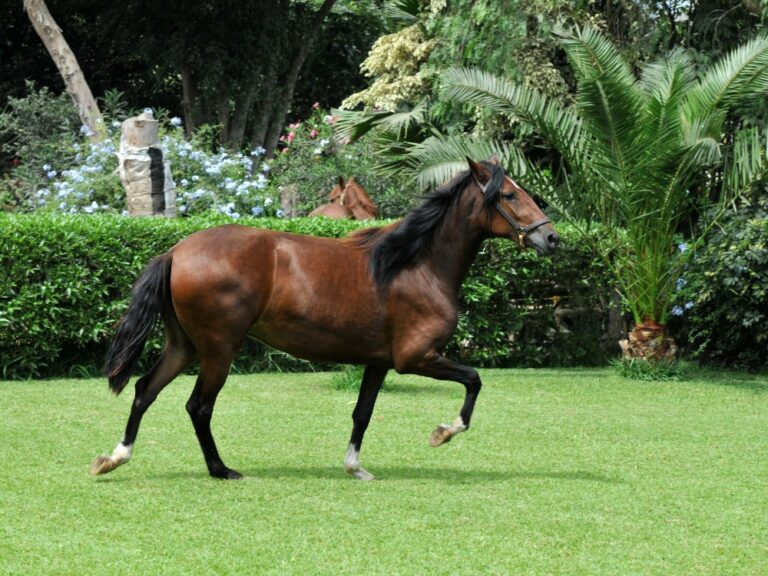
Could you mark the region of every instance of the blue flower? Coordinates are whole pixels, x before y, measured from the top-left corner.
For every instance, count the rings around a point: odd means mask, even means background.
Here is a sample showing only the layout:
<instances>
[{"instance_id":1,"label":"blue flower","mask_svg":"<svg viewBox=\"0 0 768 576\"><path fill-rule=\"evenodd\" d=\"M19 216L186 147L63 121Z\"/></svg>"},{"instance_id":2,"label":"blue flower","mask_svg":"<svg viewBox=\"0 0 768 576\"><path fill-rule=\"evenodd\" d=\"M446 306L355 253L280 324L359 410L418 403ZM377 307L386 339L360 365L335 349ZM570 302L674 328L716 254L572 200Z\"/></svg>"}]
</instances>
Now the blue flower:
<instances>
[{"instance_id":1,"label":"blue flower","mask_svg":"<svg viewBox=\"0 0 768 576\"><path fill-rule=\"evenodd\" d=\"M284 217L284 213L282 209L278 209L276 213L276 215L278 218L282 218Z\"/></svg>"},{"instance_id":2,"label":"blue flower","mask_svg":"<svg viewBox=\"0 0 768 576\"><path fill-rule=\"evenodd\" d=\"M47 176L50 180L51 179L57 176L57 171L55 170L51 170L47 172Z\"/></svg>"},{"instance_id":3,"label":"blue flower","mask_svg":"<svg viewBox=\"0 0 768 576\"><path fill-rule=\"evenodd\" d=\"M52 167L51 165L46 163L42 166L42 170L45 172L51 171Z\"/></svg>"},{"instance_id":4,"label":"blue flower","mask_svg":"<svg viewBox=\"0 0 768 576\"><path fill-rule=\"evenodd\" d=\"M258 217L262 215L263 213L263 208L259 206L255 206L251 208L251 212L254 216Z\"/></svg>"},{"instance_id":5,"label":"blue flower","mask_svg":"<svg viewBox=\"0 0 768 576\"><path fill-rule=\"evenodd\" d=\"M179 117L175 116L170 119L170 124L174 126L178 127L182 125L182 119Z\"/></svg>"},{"instance_id":6,"label":"blue flower","mask_svg":"<svg viewBox=\"0 0 768 576\"><path fill-rule=\"evenodd\" d=\"M682 316L684 311L682 310L684 309L679 306L674 306L671 311L672 315L677 316Z\"/></svg>"},{"instance_id":7,"label":"blue flower","mask_svg":"<svg viewBox=\"0 0 768 576\"><path fill-rule=\"evenodd\" d=\"M687 283L687 281L683 278L679 278L676 282L676 288L678 291L682 289Z\"/></svg>"},{"instance_id":8,"label":"blue flower","mask_svg":"<svg viewBox=\"0 0 768 576\"><path fill-rule=\"evenodd\" d=\"M690 301L686 303L685 304L684 306L685 310L690 310L694 305L695 304L691 301Z\"/></svg>"},{"instance_id":9,"label":"blue flower","mask_svg":"<svg viewBox=\"0 0 768 576\"><path fill-rule=\"evenodd\" d=\"M685 252L688 248L688 247L687 243L683 242L678 245L678 249L681 253Z\"/></svg>"}]
</instances>

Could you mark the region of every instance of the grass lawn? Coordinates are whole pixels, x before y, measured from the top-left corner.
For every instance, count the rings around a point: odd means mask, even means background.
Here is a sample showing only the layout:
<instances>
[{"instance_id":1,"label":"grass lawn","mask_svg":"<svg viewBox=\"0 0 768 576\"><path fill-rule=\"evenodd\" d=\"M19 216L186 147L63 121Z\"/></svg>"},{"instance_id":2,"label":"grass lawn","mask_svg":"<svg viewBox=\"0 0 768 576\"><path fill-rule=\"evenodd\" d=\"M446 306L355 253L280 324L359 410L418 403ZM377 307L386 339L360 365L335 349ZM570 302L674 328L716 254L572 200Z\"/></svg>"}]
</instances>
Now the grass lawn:
<instances>
[{"instance_id":1,"label":"grass lawn","mask_svg":"<svg viewBox=\"0 0 768 576\"><path fill-rule=\"evenodd\" d=\"M219 399L212 426L225 462L247 476L242 482L209 479L184 405L194 380L186 376L171 384L145 416L132 461L112 474L94 479L86 473L91 460L119 442L132 398L132 388L115 400L103 380L67 380L0 383L0 574L148 574L392 574L768 575L768 377L701 372L686 381L652 384L623 380L610 369L580 370L487 370L471 430L444 447L430 448L426 442L435 424L455 418L464 393L460 385L397 376L380 399L363 448L362 464L378 478L368 484L345 476L342 463L351 427L354 393L333 390L330 373L232 376Z\"/></svg>"}]
</instances>

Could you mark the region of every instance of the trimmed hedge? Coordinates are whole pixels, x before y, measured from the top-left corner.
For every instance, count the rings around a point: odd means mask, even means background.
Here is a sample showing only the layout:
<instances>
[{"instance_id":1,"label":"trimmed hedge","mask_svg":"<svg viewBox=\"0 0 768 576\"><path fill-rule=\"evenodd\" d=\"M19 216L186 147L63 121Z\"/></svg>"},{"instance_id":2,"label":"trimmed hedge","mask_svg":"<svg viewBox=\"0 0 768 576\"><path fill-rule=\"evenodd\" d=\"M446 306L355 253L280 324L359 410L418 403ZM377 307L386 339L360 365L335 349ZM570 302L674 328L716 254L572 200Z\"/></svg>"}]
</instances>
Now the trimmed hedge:
<instances>
[{"instance_id":1,"label":"trimmed hedge","mask_svg":"<svg viewBox=\"0 0 768 576\"><path fill-rule=\"evenodd\" d=\"M112 330L126 306L130 288L148 261L196 230L230 222L226 217L209 216L184 219L137 219L114 216L70 216L38 215L0 215L0 376L19 379L98 371ZM561 248L554 258L537 258L532 251L520 252L512 242L496 241L487 243L465 284L459 328L447 354L479 366L595 364L605 360L602 342L608 298L606 274L588 252L573 243L574 232L560 225ZM337 238L361 226L357 222L320 219L271 220L242 218L240 224ZM251 341L236 362L235 370L299 369L311 366ZM555 309L566 306L571 310L562 322L556 320ZM159 334L150 341L149 348L160 349Z\"/></svg>"}]
</instances>

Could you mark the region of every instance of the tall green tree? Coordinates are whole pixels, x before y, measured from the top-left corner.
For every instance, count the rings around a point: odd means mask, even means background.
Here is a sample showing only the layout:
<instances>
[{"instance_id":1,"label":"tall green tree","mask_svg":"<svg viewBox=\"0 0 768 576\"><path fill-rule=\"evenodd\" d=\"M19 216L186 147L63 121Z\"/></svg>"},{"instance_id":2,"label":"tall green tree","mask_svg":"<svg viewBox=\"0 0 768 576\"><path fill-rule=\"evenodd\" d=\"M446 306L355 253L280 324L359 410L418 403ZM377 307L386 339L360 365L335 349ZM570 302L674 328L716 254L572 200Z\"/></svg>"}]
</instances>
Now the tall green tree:
<instances>
[{"instance_id":1,"label":"tall green tree","mask_svg":"<svg viewBox=\"0 0 768 576\"><path fill-rule=\"evenodd\" d=\"M719 59L700 79L696 77L694 64L680 49L644 67L639 79L613 44L603 34L588 26L559 34L578 84L574 106L567 106L523 84L516 84L479 69L450 69L442 76L448 94L456 100L514 117L531 127L562 155L559 181L555 183L519 154L509 154L508 163L534 191L547 198L574 222L599 222L612 240L602 252L636 324L629 340L649 344L635 347L635 354L650 357L669 349L664 329L676 281L675 238L692 208L707 206L716 193L722 205L763 175L765 168L765 134L756 127L742 128L726 139L730 111L751 98L762 96L768 91L768 36L760 35ZM426 141L420 154L425 170L459 161L451 138Z\"/></svg>"}]
</instances>

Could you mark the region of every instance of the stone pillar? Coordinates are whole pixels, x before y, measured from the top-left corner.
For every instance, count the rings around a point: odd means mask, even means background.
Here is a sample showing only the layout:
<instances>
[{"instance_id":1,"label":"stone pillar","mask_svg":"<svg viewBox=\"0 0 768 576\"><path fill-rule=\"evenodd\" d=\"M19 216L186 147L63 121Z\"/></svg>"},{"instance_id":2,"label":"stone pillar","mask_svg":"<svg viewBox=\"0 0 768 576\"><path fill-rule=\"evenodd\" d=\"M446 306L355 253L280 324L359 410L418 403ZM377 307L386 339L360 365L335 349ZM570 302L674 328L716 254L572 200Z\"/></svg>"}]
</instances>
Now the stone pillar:
<instances>
[{"instance_id":1,"label":"stone pillar","mask_svg":"<svg viewBox=\"0 0 768 576\"><path fill-rule=\"evenodd\" d=\"M150 111L146 111L138 116L127 119L122 123L120 149L118 154L120 179L125 189L129 215L134 216L143 216L156 215L168 217L176 217L174 184L172 178L169 161L163 159L163 153L159 145L158 134L158 122Z\"/></svg>"}]
</instances>

